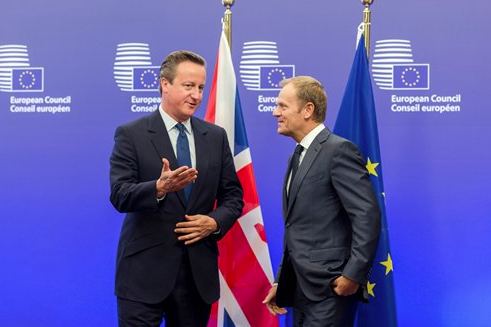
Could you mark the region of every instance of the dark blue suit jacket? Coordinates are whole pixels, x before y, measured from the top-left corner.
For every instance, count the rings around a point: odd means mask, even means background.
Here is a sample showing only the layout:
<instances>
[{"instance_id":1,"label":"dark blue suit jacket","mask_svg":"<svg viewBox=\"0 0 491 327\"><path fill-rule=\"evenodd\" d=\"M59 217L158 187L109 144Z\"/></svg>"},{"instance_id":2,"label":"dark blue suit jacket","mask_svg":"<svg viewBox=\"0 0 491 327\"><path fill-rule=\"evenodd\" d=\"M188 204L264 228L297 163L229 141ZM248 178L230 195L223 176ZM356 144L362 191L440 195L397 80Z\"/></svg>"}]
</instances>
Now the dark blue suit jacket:
<instances>
[{"instance_id":1,"label":"dark blue suit jacket","mask_svg":"<svg viewBox=\"0 0 491 327\"><path fill-rule=\"evenodd\" d=\"M293 302L295 283L299 284L305 295L312 301L320 301L335 294L330 286L332 280L342 275L365 286L378 243L381 213L363 161L357 147L347 140L332 134L326 127L314 140L307 151L292 183L288 200L286 192L286 186L290 169L288 169L285 178L283 198L283 214L285 222L284 247L283 259L276 277L278 283L277 302L280 306L291 306Z\"/></svg>"},{"instance_id":2,"label":"dark blue suit jacket","mask_svg":"<svg viewBox=\"0 0 491 327\"><path fill-rule=\"evenodd\" d=\"M162 301L171 292L179 270L183 255L189 255L192 271L199 293L205 302L212 303L219 298L218 259L217 241L230 229L240 215L243 207L242 189L236 173L226 134L224 129L196 118L192 117L191 122L195 140L197 177L187 205L183 190L167 194L164 200L159 203L156 199L156 181L160 176L162 168L162 158L169 159L171 171L179 167L163 120L159 112L156 112L117 128L115 135L115 143L110 162L111 202L118 211L126 213L120 236L117 257L115 295L126 299L148 303L156 303ZM221 231L186 247L182 241L178 241L174 231L176 223L184 221L184 214L205 214L215 218Z\"/></svg>"}]
</instances>

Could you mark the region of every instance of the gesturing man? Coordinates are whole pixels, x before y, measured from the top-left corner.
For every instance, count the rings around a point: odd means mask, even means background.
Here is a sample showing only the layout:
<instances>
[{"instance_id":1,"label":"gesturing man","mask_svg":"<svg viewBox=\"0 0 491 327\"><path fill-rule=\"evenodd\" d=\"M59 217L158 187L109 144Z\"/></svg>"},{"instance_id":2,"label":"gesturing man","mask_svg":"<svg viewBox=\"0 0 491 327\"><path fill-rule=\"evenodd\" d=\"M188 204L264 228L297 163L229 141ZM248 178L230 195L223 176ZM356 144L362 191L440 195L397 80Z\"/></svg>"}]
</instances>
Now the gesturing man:
<instances>
[{"instance_id":1,"label":"gesturing man","mask_svg":"<svg viewBox=\"0 0 491 327\"><path fill-rule=\"evenodd\" d=\"M111 202L118 211L126 213L120 236L117 258L115 291L118 307L119 326L159 326L164 319L167 326L206 326L211 308L211 304L219 298L218 259L217 241L230 229L240 215L243 207L242 189L235 171L234 163L225 131L221 128L193 116L202 100L206 77L205 62L201 56L188 51L179 51L169 54L162 64L160 70L160 89L162 100L159 109L147 116L118 127L115 134L115 142L110 161Z\"/></svg>"}]
</instances>

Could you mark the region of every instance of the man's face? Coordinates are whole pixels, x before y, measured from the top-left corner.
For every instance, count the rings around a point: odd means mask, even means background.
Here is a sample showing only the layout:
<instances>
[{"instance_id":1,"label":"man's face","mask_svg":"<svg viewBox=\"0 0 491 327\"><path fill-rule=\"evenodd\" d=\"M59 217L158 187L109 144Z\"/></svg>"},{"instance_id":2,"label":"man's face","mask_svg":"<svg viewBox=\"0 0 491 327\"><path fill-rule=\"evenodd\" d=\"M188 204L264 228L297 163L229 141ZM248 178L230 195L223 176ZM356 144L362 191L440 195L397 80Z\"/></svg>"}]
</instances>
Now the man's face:
<instances>
[{"instance_id":1,"label":"man's face","mask_svg":"<svg viewBox=\"0 0 491 327\"><path fill-rule=\"evenodd\" d=\"M304 111L300 105L297 97L295 88L293 84L289 83L283 87L279 94L277 102L277 106L273 112L273 116L277 118L278 124L277 132L283 135L292 137L299 142L298 137L301 133L303 125L306 123L303 115Z\"/></svg>"},{"instance_id":2,"label":"man's face","mask_svg":"<svg viewBox=\"0 0 491 327\"><path fill-rule=\"evenodd\" d=\"M164 78L161 80L162 92L162 106L165 112L177 121L182 122L187 120L194 114L202 100L206 77L206 72L205 67L189 61L185 61L180 63L177 67L175 77L172 83Z\"/></svg>"}]
</instances>

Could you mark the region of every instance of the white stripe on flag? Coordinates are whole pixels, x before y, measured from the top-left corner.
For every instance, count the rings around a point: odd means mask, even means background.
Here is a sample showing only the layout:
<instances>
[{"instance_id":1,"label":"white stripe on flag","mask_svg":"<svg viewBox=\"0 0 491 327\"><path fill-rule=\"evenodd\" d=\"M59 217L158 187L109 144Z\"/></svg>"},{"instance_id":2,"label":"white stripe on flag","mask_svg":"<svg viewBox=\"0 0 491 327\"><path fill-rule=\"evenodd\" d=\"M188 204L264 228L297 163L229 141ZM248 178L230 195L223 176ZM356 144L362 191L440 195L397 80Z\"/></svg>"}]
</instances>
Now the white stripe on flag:
<instances>
[{"instance_id":1,"label":"white stripe on flag","mask_svg":"<svg viewBox=\"0 0 491 327\"><path fill-rule=\"evenodd\" d=\"M246 237L252 249L266 276L271 283L273 282L273 273L269 255L269 251L267 243L262 240L254 226L257 224L264 226L261 211L259 206L258 206L240 218L238 221L243 230Z\"/></svg>"},{"instance_id":2,"label":"white stripe on flag","mask_svg":"<svg viewBox=\"0 0 491 327\"><path fill-rule=\"evenodd\" d=\"M227 312L232 320L235 326L246 327L250 327L250 324L244 314L240 306L229 287L224 278L221 271L219 269L219 275L221 292L218 311L218 315L217 326L223 326L224 321L224 317L223 306Z\"/></svg>"},{"instance_id":3,"label":"white stripe on flag","mask_svg":"<svg viewBox=\"0 0 491 327\"><path fill-rule=\"evenodd\" d=\"M248 165L252 162L250 150L251 149L247 148L245 149L234 157L234 163L236 170L237 171L238 171Z\"/></svg>"},{"instance_id":4,"label":"white stripe on flag","mask_svg":"<svg viewBox=\"0 0 491 327\"><path fill-rule=\"evenodd\" d=\"M213 327L223 327L224 325L224 302L222 298L224 293L224 288L223 284L226 284L223 278L221 271L219 269L219 281L221 286L220 287L220 297L222 297L218 300L217 319L217 326L213 325Z\"/></svg>"},{"instance_id":5,"label":"white stripe on flag","mask_svg":"<svg viewBox=\"0 0 491 327\"><path fill-rule=\"evenodd\" d=\"M226 130L232 154L234 153L235 119L236 80L229 46L223 31L222 32L220 42L219 51L216 98L215 119L215 124L222 127Z\"/></svg>"}]
</instances>

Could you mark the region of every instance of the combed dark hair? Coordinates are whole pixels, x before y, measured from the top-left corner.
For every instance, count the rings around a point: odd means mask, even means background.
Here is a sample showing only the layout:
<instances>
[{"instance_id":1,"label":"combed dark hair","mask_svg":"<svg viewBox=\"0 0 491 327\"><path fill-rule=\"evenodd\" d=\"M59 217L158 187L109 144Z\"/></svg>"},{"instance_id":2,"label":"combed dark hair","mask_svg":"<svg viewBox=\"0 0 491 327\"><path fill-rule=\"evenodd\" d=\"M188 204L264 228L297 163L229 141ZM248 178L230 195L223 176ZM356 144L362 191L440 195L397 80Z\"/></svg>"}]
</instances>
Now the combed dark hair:
<instances>
[{"instance_id":1,"label":"combed dark hair","mask_svg":"<svg viewBox=\"0 0 491 327\"><path fill-rule=\"evenodd\" d=\"M160 70L159 74L160 80L164 78L172 84L176 74L177 67L180 63L188 61L206 67L206 62L203 57L193 52L184 50L180 50L171 53L167 56L160 66ZM159 84L159 90L162 95L162 88Z\"/></svg>"},{"instance_id":2,"label":"combed dark hair","mask_svg":"<svg viewBox=\"0 0 491 327\"><path fill-rule=\"evenodd\" d=\"M319 81L314 78L310 76L297 76L287 79L283 80L280 84L284 86L290 83L294 85L296 92L297 98L301 101L300 105L303 106L309 102L314 105L313 120L320 123L324 122L326 116L327 106L327 95L323 86Z\"/></svg>"}]
</instances>

